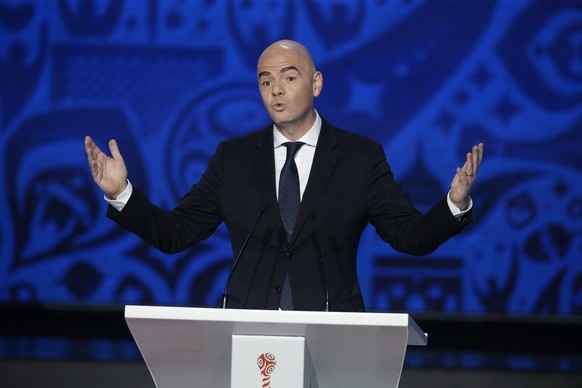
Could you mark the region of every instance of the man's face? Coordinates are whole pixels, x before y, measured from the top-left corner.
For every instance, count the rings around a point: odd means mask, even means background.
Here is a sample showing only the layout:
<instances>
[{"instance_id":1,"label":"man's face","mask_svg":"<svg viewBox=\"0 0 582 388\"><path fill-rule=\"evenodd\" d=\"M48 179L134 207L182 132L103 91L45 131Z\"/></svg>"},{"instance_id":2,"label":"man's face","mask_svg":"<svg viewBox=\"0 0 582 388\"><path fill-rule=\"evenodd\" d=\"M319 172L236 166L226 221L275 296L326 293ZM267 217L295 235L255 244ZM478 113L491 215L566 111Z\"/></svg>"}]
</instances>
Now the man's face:
<instances>
[{"instance_id":1,"label":"man's face","mask_svg":"<svg viewBox=\"0 0 582 388\"><path fill-rule=\"evenodd\" d=\"M265 51L259 60L257 68L259 81L259 87L263 102L268 113L273 121L281 131L289 133L304 133L310 128L314 121L313 102L315 96L319 95L321 87L321 74L313 69L310 61L300 50L295 47L272 46Z\"/></svg>"}]
</instances>

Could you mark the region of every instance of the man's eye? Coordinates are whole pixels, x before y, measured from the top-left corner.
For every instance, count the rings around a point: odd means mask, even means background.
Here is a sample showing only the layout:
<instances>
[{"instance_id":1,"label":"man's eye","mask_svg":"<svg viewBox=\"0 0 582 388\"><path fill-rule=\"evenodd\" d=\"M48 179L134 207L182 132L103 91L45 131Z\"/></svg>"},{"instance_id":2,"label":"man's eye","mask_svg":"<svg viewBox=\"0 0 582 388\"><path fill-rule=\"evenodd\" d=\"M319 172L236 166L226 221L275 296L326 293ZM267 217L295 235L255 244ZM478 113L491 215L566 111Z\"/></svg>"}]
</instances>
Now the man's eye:
<instances>
[{"instance_id":1,"label":"man's eye","mask_svg":"<svg viewBox=\"0 0 582 388\"><path fill-rule=\"evenodd\" d=\"M297 79L296 78L295 76L288 76L287 79L290 83L291 82Z\"/></svg>"},{"instance_id":2,"label":"man's eye","mask_svg":"<svg viewBox=\"0 0 582 388\"><path fill-rule=\"evenodd\" d=\"M270 86L271 82L269 81L263 81L261 84L261 85L266 87L269 86Z\"/></svg>"}]
</instances>

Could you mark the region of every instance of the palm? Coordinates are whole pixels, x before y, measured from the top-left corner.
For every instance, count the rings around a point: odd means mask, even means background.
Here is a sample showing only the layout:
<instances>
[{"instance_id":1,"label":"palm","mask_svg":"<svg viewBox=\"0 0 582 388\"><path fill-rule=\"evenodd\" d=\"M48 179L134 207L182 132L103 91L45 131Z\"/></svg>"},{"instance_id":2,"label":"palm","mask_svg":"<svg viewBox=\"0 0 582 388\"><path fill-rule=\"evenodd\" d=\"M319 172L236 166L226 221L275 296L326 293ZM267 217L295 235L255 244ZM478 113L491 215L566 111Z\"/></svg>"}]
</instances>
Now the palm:
<instances>
[{"instance_id":1,"label":"palm","mask_svg":"<svg viewBox=\"0 0 582 388\"><path fill-rule=\"evenodd\" d=\"M455 203L461 203L466 198L467 198L470 193L471 184L470 182L470 178L461 179L459 174L455 174L455 175L451 184L451 193L450 191L451 200Z\"/></svg>"}]
</instances>

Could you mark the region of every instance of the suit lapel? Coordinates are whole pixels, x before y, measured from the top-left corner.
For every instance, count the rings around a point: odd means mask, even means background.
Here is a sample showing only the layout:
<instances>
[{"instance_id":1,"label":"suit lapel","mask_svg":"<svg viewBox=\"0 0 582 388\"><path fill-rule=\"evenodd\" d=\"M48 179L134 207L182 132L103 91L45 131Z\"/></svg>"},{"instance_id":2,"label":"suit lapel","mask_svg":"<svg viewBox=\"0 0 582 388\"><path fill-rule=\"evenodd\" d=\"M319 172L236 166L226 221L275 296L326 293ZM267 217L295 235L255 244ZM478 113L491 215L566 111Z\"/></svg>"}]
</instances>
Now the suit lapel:
<instances>
[{"instance_id":1,"label":"suit lapel","mask_svg":"<svg viewBox=\"0 0 582 388\"><path fill-rule=\"evenodd\" d=\"M322 125L307 186L304 193L291 242L294 240L306 221L312 214L315 210L315 207L327 184L337 163L339 156L339 147L337 147L337 142L335 130L329 123L322 119Z\"/></svg>"},{"instance_id":2,"label":"suit lapel","mask_svg":"<svg viewBox=\"0 0 582 388\"><path fill-rule=\"evenodd\" d=\"M252 157L252 164L257 186L262 197L263 203L268 204L269 209L266 211L271 217L283 239L286 240L283 224L281 218L276 194L273 139L273 127L270 126L263 130L257 142L257 146L255 152Z\"/></svg>"}]
</instances>

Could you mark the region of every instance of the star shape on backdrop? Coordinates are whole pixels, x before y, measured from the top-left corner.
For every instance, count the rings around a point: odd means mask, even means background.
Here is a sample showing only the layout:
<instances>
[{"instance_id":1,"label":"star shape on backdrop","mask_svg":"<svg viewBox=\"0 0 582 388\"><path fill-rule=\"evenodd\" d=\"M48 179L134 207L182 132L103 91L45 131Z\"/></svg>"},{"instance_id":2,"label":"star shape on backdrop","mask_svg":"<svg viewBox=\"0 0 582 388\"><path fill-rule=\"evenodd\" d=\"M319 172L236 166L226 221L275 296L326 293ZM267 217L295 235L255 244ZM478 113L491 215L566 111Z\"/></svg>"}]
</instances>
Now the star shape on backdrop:
<instances>
[{"instance_id":1,"label":"star shape on backdrop","mask_svg":"<svg viewBox=\"0 0 582 388\"><path fill-rule=\"evenodd\" d=\"M442 108L439 113L437 117L433 120L433 124L445 131L448 135L450 133L451 129L457 122L456 116L452 113L446 108Z\"/></svg>"},{"instance_id":2,"label":"star shape on backdrop","mask_svg":"<svg viewBox=\"0 0 582 388\"><path fill-rule=\"evenodd\" d=\"M379 103L381 96L385 89L386 85L376 83L364 82L353 78L349 80L350 86L350 98L346 104L346 112L350 114L359 113L367 115L376 120L381 119L382 115L380 111L380 107Z\"/></svg>"},{"instance_id":3,"label":"star shape on backdrop","mask_svg":"<svg viewBox=\"0 0 582 388\"><path fill-rule=\"evenodd\" d=\"M472 82L481 90L482 90L488 85L492 78L492 76L488 69L482 64L477 67L477 68L469 77Z\"/></svg>"},{"instance_id":4,"label":"star shape on backdrop","mask_svg":"<svg viewBox=\"0 0 582 388\"><path fill-rule=\"evenodd\" d=\"M504 94L495 105L492 109L496 116L507 126L513 118L522 110L518 105L514 103L508 94Z\"/></svg>"}]
</instances>

